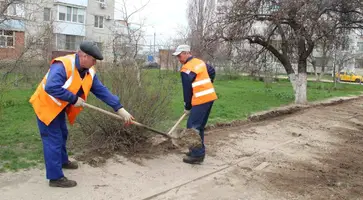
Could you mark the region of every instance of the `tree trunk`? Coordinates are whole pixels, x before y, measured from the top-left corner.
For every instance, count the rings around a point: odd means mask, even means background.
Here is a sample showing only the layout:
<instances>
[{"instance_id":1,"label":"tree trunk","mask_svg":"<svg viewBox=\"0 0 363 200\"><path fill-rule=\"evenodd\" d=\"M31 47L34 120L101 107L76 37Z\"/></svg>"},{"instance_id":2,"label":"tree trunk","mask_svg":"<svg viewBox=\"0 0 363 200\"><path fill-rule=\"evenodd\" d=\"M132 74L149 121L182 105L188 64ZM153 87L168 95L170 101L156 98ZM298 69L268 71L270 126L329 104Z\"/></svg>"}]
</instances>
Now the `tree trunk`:
<instances>
[{"instance_id":1,"label":"tree trunk","mask_svg":"<svg viewBox=\"0 0 363 200\"><path fill-rule=\"evenodd\" d=\"M307 102L307 73L298 73L297 75L295 74L290 74L288 75L290 79L291 84L292 84L295 95L295 103L298 104L306 104Z\"/></svg>"},{"instance_id":2,"label":"tree trunk","mask_svg":"<svg viewBox=\"0 0 363 200\"><path fill-rule=\"evenodd\" d=\"M320 73L319 80L320 81L324 78L325 72L325 71L322 67L322 72Z\"/></svg>"},{"instance_id":3,"label":"tree trunk","mask_svg":"<svg viewBox=\"0 0 363 200\"><path fill-rule=\"evenodd\" d=\"M317 81L319 81L319 75L317 71L316 62L316 61L313 57L313 61L312 59L311 63L313 67L316 80Z\"/></svg>"}]
</instances>

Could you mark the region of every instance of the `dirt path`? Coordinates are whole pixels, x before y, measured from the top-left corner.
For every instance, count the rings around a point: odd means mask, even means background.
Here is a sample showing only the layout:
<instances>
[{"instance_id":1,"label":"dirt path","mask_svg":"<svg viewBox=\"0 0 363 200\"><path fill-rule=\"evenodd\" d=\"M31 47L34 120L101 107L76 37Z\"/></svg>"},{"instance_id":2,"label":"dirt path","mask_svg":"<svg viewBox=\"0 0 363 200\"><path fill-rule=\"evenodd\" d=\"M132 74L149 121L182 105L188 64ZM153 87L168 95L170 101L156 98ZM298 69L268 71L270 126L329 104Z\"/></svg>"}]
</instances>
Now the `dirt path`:
<instances>
[{"instance_id":1,"label":"dirt path","mask_svg":"<svg viewBox=\"0 0 363 200\"><path fill-rule=\"evenodd\" d=\"M93 199L227 199L280 199L363 199L363 106L363 99L359 99L332 106L324 106L307 109L293 114L264 121L231 128L217 129L208 132L206 139L208 154L204 163L197 166L191 166L181 162L181 155L170 155L166 157L144 161L142 166L127 161L120 157L118 162L110 160L103 168L93 168L87 165L81 165L81 169L74 171L65 171L67 176L78 181L78 187L70 189L49 188L44 177L44 170L34 169L13 174L0 174L0 199Z\"/></svg>"}]
</instances>

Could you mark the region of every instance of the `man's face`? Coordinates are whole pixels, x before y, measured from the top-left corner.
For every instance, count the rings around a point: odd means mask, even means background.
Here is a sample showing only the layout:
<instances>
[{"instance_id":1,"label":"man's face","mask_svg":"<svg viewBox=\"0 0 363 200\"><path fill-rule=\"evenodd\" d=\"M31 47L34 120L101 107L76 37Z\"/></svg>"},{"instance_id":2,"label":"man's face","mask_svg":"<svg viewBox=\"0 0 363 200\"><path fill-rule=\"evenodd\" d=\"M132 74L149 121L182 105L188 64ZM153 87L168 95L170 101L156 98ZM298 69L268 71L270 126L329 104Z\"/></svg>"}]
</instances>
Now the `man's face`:
<instances>
[{"instance_id":1,"label":"man's face","mask_svg":"<svg viewBox=\"0 0 363 200\"><path fill-rule=\"evenodd\" d=\"M96 63L96 59L91 56L84 53L80 58L80 64L82 68L88 69L95 65Z\"/></svg>"},{"instance_id":2,"label":"man's face","mask_svg":"<svg viewBox=\"0 0 363 200\"><path fill-rule=\"evenodd\" d=\"M178 55L177 56L178 59L181 64L185 64L187 59L188 59L189 55L187 52L183 52Z\"/></svg>"}]
</instances>

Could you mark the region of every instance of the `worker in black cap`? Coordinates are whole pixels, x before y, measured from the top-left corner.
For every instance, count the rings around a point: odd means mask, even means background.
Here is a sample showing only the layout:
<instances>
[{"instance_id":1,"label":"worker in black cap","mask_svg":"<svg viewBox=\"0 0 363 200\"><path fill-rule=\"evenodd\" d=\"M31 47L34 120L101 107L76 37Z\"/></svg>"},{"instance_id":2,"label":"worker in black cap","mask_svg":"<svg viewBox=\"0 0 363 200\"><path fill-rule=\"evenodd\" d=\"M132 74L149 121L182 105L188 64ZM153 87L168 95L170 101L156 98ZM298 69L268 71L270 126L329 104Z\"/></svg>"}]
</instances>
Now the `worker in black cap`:
<instances>
[{"instance_id":1,"label":"worker in black cap","mask_svg":"<svg viewBox=\"0 0 363 200\"><path fill-rule=\"evenodd\" d=\"M30 99L37 118L37 122L43 144L43 149L46 171L46 176L49 180L49 186L54 187L73 187L77 185L76 181L67 179L64 175L62 169L78 169L78 163L69 161L66 147L66 143L68 136L68 131L66 123L66 114L70 124L73 124L82 107L87 99L88 94L91 92L98 98L108 105L129 124L134 120L133 116L126 111L120 101L119 97L111 93L100 81L97 76L94 66L97 60L103 60L103 57L95 42L90 41L85 41L80 44L80 49L77 53L64 56L53 59L49 70Z\"/></svg>"}]
</instances>

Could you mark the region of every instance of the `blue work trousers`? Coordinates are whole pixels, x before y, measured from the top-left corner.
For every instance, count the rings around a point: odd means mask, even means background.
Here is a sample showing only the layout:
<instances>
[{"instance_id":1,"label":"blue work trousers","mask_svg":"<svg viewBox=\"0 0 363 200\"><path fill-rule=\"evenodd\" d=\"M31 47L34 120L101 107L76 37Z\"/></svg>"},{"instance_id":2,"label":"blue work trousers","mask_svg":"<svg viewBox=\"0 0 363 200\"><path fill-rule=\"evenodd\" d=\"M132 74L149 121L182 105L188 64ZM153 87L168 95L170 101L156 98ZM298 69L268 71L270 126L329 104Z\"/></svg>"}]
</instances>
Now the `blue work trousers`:
<instances>
[{"instance_id":1,"label":"blue work trousers","mask_svg":"<svg viewBox=\"0 0 363 200\"><path fill-rule=\"evenodd\" d=\"M58 179L64 177L62 169L62 164L68 163L68 156L66 148L66 143L68 135L68 131L66 123L66 114L64 110L47 126L41 121L37 117L38 126L42 140L45 165L46 169L46 178L50 180Z\"/></svg>"},{"instance_id":2,"label":"blue work trousers","mask_svg":"<svg viewBox=\"0 0 363 200\"><path fill-rule=\"evenodd\" d=\"M192 107L187 123L187 128L193 128L198 130L201 138L202 139L203 147L201 148L190 149L191 155L192 157L196 157L205 155L204 135L204 129L207 123L212 106L214 102L213 101L207 103L195 106Z\"/></svg>"}]
</instances>

